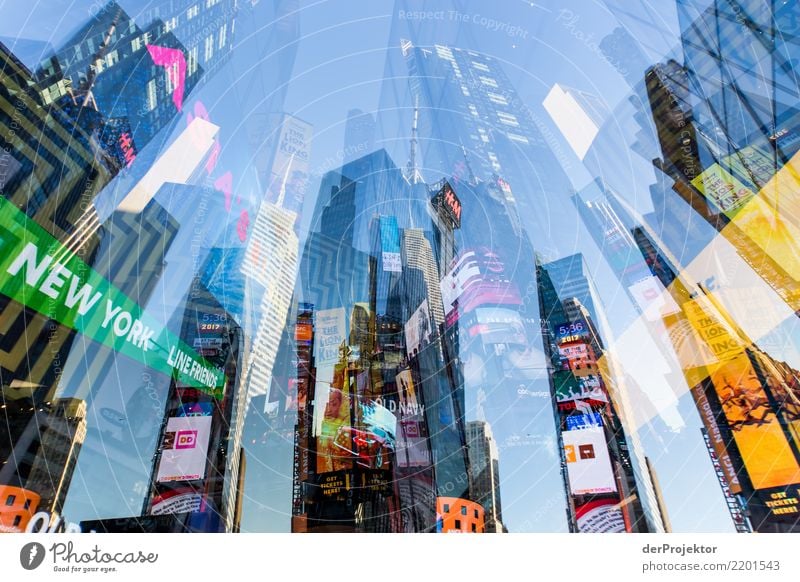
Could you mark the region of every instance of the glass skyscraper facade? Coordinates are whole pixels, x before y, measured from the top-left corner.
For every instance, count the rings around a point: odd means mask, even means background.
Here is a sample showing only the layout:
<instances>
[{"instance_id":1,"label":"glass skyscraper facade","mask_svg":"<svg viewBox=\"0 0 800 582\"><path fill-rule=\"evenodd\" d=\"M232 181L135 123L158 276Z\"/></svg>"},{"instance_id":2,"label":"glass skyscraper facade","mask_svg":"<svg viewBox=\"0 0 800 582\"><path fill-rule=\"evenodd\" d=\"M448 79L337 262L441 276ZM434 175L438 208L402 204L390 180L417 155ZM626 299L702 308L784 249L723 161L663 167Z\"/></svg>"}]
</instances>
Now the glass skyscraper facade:
<instances>
[{"instance_id":1,"label":"glass skyscraper facade","mask_svg":"<svg viewBox=\"0 0 800 582\"><path fill-rule=\"evenodd\" d=\"M800 12L790 0L724 0L480 3L463 0L384 0L356 8L345 2L240 0L54 1L51 10L10 2L0 7L0 532L592 533L793 532L800 530L800 75Z\"/></svg>"}]
</instances>

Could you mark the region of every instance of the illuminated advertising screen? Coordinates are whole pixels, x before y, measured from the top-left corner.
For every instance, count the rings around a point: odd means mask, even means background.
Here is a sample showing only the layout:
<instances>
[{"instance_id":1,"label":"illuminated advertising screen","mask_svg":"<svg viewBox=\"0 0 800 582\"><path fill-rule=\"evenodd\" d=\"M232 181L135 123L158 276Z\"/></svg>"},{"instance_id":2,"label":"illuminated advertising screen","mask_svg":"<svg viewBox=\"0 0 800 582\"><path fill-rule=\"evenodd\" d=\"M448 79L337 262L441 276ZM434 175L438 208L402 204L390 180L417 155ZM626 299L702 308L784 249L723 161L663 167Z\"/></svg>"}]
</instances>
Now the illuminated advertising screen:
<instances>
[{"instance_id":1,"label":"illuminated advertising screen","mask_svg":"<svg viewBox=\"0 0 800 582\"><path fill-rule=\"evenodd\" d=\"M619 502L607 500L596 500L580 506L576 507L576 514L578 529L579 533L622 533L626 532L625 524L622 512L619 506Z\"/></svg>"},{"instance_id":2,"label":"illuminated advertising screen","mask_svg":"<svg viewBox=\"0 0 800 582\"><path fill-rule=\"evenodd\" d=\"M792 193L797 191L798 180L797 168L800 161L796 155L758 191L757 195L716 163L691 182L708 200L710 206L731 219L731 224L719 230L767 282L796 308L797 282L800 278L800 223L797 218L798 205Z\"/></svg>"},{"instance_id":3,"label":"illuminated advertising screen","mask_svg":"<svg viewBox=\"0 0 800 582\"><path fill-rule=\"evenodd\" d=\"M553 375L556 399L558 403L586 399L607 402L608 400L597 376L577 376L570 371L555 371Z\"/></svg>"},{"instance_id":4,"label":"illuminated advertising screen","mask_svg":"<svg viewBox=\"0 0 800 582\"><path fill-rule=\"evenodd\" d=\"M602 427L602 420L599 412L593 412L589 414L579 414L566 417L566 427L568 431L582 429L592 427Z\"/></svg>"},{"instance_id":5,"label":"illuminated advertising screen","mask_svg":"<svg viewBox=\"0 0 800 582\"><path fill-rule=\"evenodd\" d=\"M455 304L459 299L469 285L481 277L481 273L473 251L468 251L461 254L451 269L440 282L440 287L445 313L448 314L455 309Z\"/></svg>"},{"instance_id":6,"label":"illuminated advertising screen","mask_svg":"<svg viewBox=\"0 0 800 582\"><path fill-rule=\"evenodd\" d=\"M786 487L780 487L762 490L758 491L759 500L768 508L770 515L778 521L783 521L794 522L800 519L800 486L796 484Z\"/></svg>"},{"instance_id":7,"label":"illuminated advertising screen","mask_svg":"<svg viewBox=\"0 0 800 582\"><path fill-rule=\"evenodd\" d=\"M714 164L692 180L692 184L703 194L717 213L722 213L730 218L734 217L737 213L754 195L753 191L748 188L718 164Z\"/></svg>"},{"instance_id":8,"label":"illuminated advertising screen","mask_svg":"<svg viewBox=\"0 0 800 582\"><path fill-rule=\"evenodd\" d=\"M569 430L562 433L570 486L570 490L573 495L589 495L611 493L615 493L617 489L613 470L611 464L604 430L600 427L589 427L578 430Z\"/></svg>"},{"instance_id":9,"label":"illuminated advertising screen","mask_svg":"<svg viewBox=\"0 0 800 582\"><path fill-rule=\"evenodd\" d=\"M493 344L526 344L527 340L522 320L518 312L503 308L482 308L476 308L467 331L471 337L480 336L484 345Z\"/></svg>"},{"instance_id":10,"label":"illuminated advertising screen","mask_svg":"<svg viewBox=\"0 0 800 582\"><path fill-rule=\"evenodd\" d=\"M575 322L567 322L556 324L553 328L555 332L556 341L560 344L573 342L587 337L589 333L588 327L584 321L577 321Z\"/></svg>"},{"instance_id":11,"label":"illuminated advertising screen","mask_svg":"<svg viewBox=\"0 0 800 582\"><path fill-rule=\"evenodd\" d=\"M383 270L385 272L402 272L400 245L400 237L398 225L396 217L392 216L381 216L379 222L380 236Z\"/></svg>"},{"instance_id":12,"label":"illuminated advertising screen","mask_svg":"<svg viewBox=\"0 0 800 582\"><path fill-rule=\"evenodd\" d=\"M428 439L423 417L425 406L420 402L410 369L406 369L398 373L395 378L398 398L397 410L399 419L395 458L399 467L418 467L431 465L431 458Z\"/></svg>"},{"instance_id":13,"label":"illuminated advertising screen","mask_svg":"<svg viewBox=\"0 0 800 582\"><path fill-rule=\"evenodd\" d=\"M324 409L320 432L317 439L317 473L325 473L352 468L353 452L353 439L350 398L346 391L331 387L327 394L327 398L320 404Z\"/></svg>"},{"instance_id":14,"label":"illuminated advertising screen","mask_svg":"<svg viewBox=\"0 0 800 582\"><path fill-rule=\"evenodd\" d=\"M176 416L179 417L207 416L211 416L213 412L213 404L210 402L184 402L179 407Z\"/></svg>"},{"instance_id":15,"label":"illuminated advertising screen","mask_svg":"<svg viewBox=\"0 0 800 582\"><path fill-rule=\"evenodd\" d=\"M723 362L712 371L711 376L716 392L751 481L756 489L764 489L800 483L800 467L759 379L747 354L743 354L735 358Z\"/></svg>"},{"instance_id":16,"label":"illuminated advertising screen","mask_svg":"<svg viewBox=\"0 0 800 582\"><path fill-rule=\"evenodd\" d=\"M429 343L432 332L432 325L427 300L426 298L417 309L405 325L406 352L409 356L413 355Z\"/></svg>"},{"instance_id":17,"label":"illuminated advertising screen","mask_svg":"<svg viewBox=\"0 0 800 582\"><path fill-rule=\"evenodd\" d=\"M522 305L522 299L517 285L511 281L506 271L506 266L499 253L487 247L480 247L472 250L475 264L481 275L477 278L473 278L466 282L459 303L462 313L467 313L483 305Z\"/></svg>"},{"instance_id":18,"label":"illuminated advertising screen","mask_svg":"<svg viewBox=\"0 0 800 582\"><path fill-rule=\"evenodd\" d=\"M590 345L583 343L562 345L558 348L560 356L567 361L570 369L575 371L588 368L590 366L595 366L597 362L594 352Z\"/></svg>"},{"instance_id":19,"label":"illuminated advertising screen","mask_svg":"<svg viewBox=\"0 0 800 582\"><path fill-rule=\"evenodd\" d=\"M4 198L0 196L0 231L3 235L0 245L0 292L47 317L153 369L173 377L184 385L200 388L221 399L225 389L225 375L166 328L134 301L74 254L58 258L62 245L44 229Z\"/></svg>"},{"instance_id":20,"label":"illuminated advertising screen","mask_svg":"<svg viewBox=\"0 0 800 582\"><path fill-rule=\"evenodd\" d=\"M296 341L301 342L311 342L313 335L313 328L311 324L305 323L297 323L295 330L295 337Z\"/></svg>"},{"instance_id":21,"label":"illuminated advertising screen","mask_svg":"<svg viewBox=\"0 0 800 582\"><path fill-rule=\"evenodd\" d=\"M661 281L657 278L651 275L628 287L630 293L642 313L648 321L659 321L663 316L675 313L680 310L671 295L667 292Z\"/></svg>"},{"instance_id":22,"label":"illuminated advertising screen","mask_svg":"<svg viewBox=\"0 0 800 582\"><path fill-rule=\"evenodd\" d=\"M313 126L301 120L289 115L285 115L282 120L279 140L271 171L270 184L268 190L268 202L276 204L296 213L301 212L307 186Z\"/></svg>"},{"instance_id":23,"label":"illuminated advertising screen","mask_svg":"<svg viewBox=\"0 0 800 582\"><path fill-rule=\"evenodd\" d=\"M156 479L158 483L177 481L190 481L204 478L212 418L208 416L188 416L186 417L173 417L168 420L163 442L161 448L161 456Z\"/></svg>"},{"instance_id":24,"label":"illuminated advertising screen","mask_svg":"<svg viewBox=\"0 0 800 582\"><path fill-rule=\"evenodd\" d=\"M692 389L691 393L694 399L706 430L705 435L708 444L711 448L710 453L712 461L719 464L719 468L728 487L734 493L739 494L742 490L738 475L730 457L715 414L705 394L701 385Z\"/></svg>"},{"instance_id":25,"label":"illuminated advertising screen","mask_svg":"<svg viewBox=\"0 0 800 582\"><path fill-rule=\"evenodd\" d=\"M163 492L154 496L150 512L150 515L163 515L167 514L195 512L200 511L202 502L202 495L194 490L186 488L182 488Z\"/></svg>"},{"instance_id":26,"label":"illuminated advertising screen","mask_svg":"<svg viewBox=\"0 0 800 582\"><path fill-rule=\"evenodd\" d=\"M420 414L419 407L419 403L415 386L412 375L411 370L406 369L401 371L396 375L395 380L397 388L397 392L401 408L401 412L404 416Z\"/></svg>"},{"instance_id":27,"label":"illuminated advertising screen","mask_svg":"<svg viewBox=\"0 0 800 582\"><path fill-rule=\"evenodd\" d=\"M314 352L317 365L334 364L339 360L339 348L346 337L345 312L343 307L318 311L316 315L316 322L314 338Z\"/></svg>"},{"instance_id":28,"label":"illuminated advertising screen","mask_svg":"<svg viewBox=\"0 0 800 582\"><path fill-rule=\"evenodd\" d=\"M455 228L460 228L462 205L449 183L445 182L444 185L434 197L432 202L435 207L443 209L452 222Z\"/></svg>"},{"instance_id":29,"label":"illuminated advertising screen","mask_svg":"<svg viewBox=\"0 0 800 582\"><path fill-rule=\"evenodd\" d=\"M357 464L374 469L387 469L391 459L391 455L395 448L397 421L396 417L385 407L373 401L359 402L360 420L360 427L352 430L351 436Z\"/></svg>"},{"instance_id":30,"label":"illuminated advertising screen","mask_svg":"<svg viewBox=\"0 0 800 582\"><path fill-rule=\"evenodd\" d=\"M401 467L419 467L431 465L431 456L429 446L429 442L426 436L424 423L416 420L400 421L400 433L398 437L396 452L396 456L397 464Z\"/></svg>"}]
</instances>

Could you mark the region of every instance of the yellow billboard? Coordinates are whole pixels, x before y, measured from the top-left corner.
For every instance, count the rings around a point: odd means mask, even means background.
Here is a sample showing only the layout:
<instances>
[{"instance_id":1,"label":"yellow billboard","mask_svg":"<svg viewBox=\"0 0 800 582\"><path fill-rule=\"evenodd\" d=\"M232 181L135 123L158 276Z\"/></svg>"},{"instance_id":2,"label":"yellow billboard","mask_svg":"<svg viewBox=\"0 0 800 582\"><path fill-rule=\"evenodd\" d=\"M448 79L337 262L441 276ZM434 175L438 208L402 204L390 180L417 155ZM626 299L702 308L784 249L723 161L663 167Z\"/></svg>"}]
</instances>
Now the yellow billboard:
<instances>
[{"instance_id":1,"label":"yellow billboard","mask_svg":"<svg viewBox=\"0 0 800 582\"><path fill-rule=\"evenodd\" d=\"M762 489L800 483L800 467L782 427L778 420L748 355L744 353L736 358L722 362L711 372L711 379L741 456L754 487Z\"/></svg>"}]
</instances>

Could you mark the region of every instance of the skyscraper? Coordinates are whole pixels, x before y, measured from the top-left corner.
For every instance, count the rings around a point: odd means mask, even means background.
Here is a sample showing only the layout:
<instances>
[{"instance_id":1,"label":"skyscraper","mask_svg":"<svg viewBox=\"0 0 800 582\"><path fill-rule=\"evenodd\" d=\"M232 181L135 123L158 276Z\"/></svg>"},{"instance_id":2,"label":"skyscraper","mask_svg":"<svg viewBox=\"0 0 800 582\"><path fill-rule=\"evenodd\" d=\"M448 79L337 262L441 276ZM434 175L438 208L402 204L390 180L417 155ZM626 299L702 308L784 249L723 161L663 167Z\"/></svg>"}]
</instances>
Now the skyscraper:
<instances>
[{"instance_id":1,"label":"skyscraper","mask_svg":"<svg viewBox=\"0 0 800 582\"><path fill-rule=\"evenodd\" d=\"M479 421L469 421L467 425L467 443L470 461L470 497L483 506L485 513L485 526L487 532L501 532L506 531L502 522L502 508L500 492L499 451L488 423Z\"/></svg>"},{"instance_id":2,"label":"skyscraper","mask_svg":"<svg viewBox=\"0 0 800 582\"><path fill-rule=\"evenodd\" d=\"M564 476L569 494L570 531L589 532L663 532L663 525L649 471L634 429L630 428L628 395L616 375L615 363L606 351L607 326L601 325L604 315L586 272L583 255L575 255L538 266L543 333L548 340L553 396L560 418L560 436L566 468ZM632 502L619 507L618 502L631 496Z\"/></svg>"},{"instance_id":3,"label":"skyscraper","mask_svg":"<svg viewBox=\"0 0 800 582\"><path fill-rule=\"evenodd\" d=\"M251 351L248 355L246 367L249 385L248 394L250 398L264 394L269 394L272 380L272 370L278 350L278 345L286 320L293 291L297 265L298 241L294 229L296 214L268 202L262 202L241 268L244 275L258 283L264 289L259 308L260 316Z\"/></svg>"}]
</instances>

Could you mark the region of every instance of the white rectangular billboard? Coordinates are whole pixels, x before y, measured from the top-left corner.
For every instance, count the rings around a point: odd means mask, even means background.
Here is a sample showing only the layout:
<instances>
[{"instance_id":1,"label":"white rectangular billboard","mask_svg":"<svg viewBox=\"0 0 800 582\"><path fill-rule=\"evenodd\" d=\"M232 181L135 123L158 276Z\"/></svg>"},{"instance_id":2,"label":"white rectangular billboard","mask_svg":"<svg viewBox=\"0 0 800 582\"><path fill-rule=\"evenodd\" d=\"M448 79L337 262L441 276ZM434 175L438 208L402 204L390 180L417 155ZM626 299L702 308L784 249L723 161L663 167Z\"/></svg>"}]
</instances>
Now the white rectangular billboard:
<instances>
[{"instance_id":1,"label":"white rectangular billboard","mask_svg":"<svg viewBox=\"0 0 800 582\"><path fill-rule=\"evenodd\" d=\"M210 434L212 416L196 416L194 417L174 417L169 419L167 425L162 446L162 452L157 474L157 482L190 481L204 478Z\"/></svg>"},{"instance_id":2,"label":"white rectangular billboard","mask_svg":"<svg viewBox=\"0 0 800 582\"><path fill-rule=\"evenodd\" d=\"M613 470L611 464L605 436L603 429L595 426L576 430L566 431L562 433L570 485L570 490L573 495L583 495L613 493L617 491Z\"/></svg>"}]
</instances>

